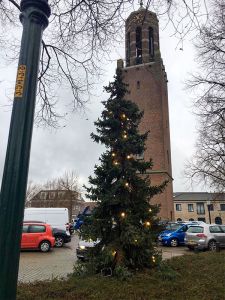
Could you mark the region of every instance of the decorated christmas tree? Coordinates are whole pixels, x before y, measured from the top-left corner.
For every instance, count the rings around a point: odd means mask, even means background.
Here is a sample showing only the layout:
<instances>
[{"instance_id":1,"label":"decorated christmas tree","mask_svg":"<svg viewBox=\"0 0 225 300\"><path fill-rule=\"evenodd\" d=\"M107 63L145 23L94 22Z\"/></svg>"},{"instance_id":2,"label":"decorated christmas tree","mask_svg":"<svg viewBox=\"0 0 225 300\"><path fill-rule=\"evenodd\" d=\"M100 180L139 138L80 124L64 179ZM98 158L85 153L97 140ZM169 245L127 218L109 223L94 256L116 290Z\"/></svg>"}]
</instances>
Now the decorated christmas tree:
<instances>
[{"instance_id":1,"label":"decorated christmas tree","mask_svg":"<svg viewBox=\"0 0 225 300\"><path fill-rule=\"evenodd\" d=\"M81 229L82 238L95 240L99 239L92 251L90 259L95 266L95 271L99 272L104 269L111 269L112 271L119 266L126 267L130 269L140 269L154 265L157 260L157 255L155 251L155 238L154 233L157 221L157 214L160 208L155 205L151 205L151 198L155 195L163 191L167 182L163 182L160 186L151 186L149 176L145 173L152 168L152 161L146 161L138 159L143 153L145 149L145 143L148 133L140 134L138 129L143 113L139 111L137 105L130 101L125 99L128 94L127 88L122 79L122 71L118 68L113 82L104 88L110 95L109 99L103 103L104 109L99 119L95 122L97 133L91 135L95 142L104 144L106 147L106 151L100 158L100 165L95 167L95 176L89 178L90 187L86 188L90 199L97 202L92 216L85 221Z\"/></svg>"}]
</instances>

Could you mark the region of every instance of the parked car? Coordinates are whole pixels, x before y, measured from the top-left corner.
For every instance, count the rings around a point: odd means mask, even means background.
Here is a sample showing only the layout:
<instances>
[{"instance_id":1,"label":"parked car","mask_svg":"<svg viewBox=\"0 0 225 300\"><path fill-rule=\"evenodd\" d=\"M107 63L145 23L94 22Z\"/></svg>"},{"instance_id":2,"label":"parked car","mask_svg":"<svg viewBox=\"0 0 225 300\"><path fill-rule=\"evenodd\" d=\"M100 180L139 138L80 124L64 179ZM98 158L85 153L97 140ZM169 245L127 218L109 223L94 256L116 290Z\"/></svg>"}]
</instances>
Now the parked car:
<instances>
[{"instance_id":1,"label":"parked car","mask_svg":"<svg viewBox=\"0 0 225 300\"><path fill-rule=\"evenodd\" d=\"M193 224L192 222L183 222L185 223L177 222L169 222L166 227L166 229L159 234L158 238L158 242L165 246L169 246L176 247L180 245L184 245L184 241L185 233L191 224ZM194 224L197 224L203 223L205 222L200 222L194 221Z\"/></svg>"},{"instance_id":2,"label":"parked car","mask_svg":"<svg viewBox=\"0 0 225 300\"><path fill-rule=\"evenodd\" d=\"M225 225L209 224L202 224L200 225L193 225L189 227L185 235L185 245L190 249L198 248L199 250L208 249L212 251L215 251L218 246L222 248L223 247L225 247Z\"/></svg>"},{"instance_id":3,"label":"parked car","mask_svg":"<svg viewBox=\"0 0 225 300\"><path fill-rule=\"evenodd\" d=\"M53 235L55 238L55 247L61 247L65 244L63 243L67 243L71 242L71 236L69 232L68 231L57 228L52 228ZM37 221L31 220L33 221L24 221L24 225L26 223L32 222L40 224L46 224L46 222L41 221Z\"/></svg>"},{"instance_id":4,"label":"parked car","mask_svg":"<svg viewBox=\"0 0 225 300\"><path fill-rule=\"evenodd\" d=\"M49 224L43 223L27 222L23 224L22 233L21 245L21 249L38 249L42 252L47 252L53 247L55 243L55 239L53 235L51 226Z\"/></svg>"},{"instance_id":5,"label":"parked car","mask_svg":"<svg viewBox=\"0 0 225 300\"><path fill-rule=\"evenodd\" d=\"M71 242L71 236L68 232L68 231L56 228L53 228L53 234L55 238L55 247L63 247L64 244L67 243Z\"/></svg>"},{"instance_id":6,"label":"parked car","mask_svg":"<svg viewBox=\"0 0 225 300\"><path fill-rule=\"evenodd\" d=\"M83 240L81 239L78 244L78 247L76 249L76 254L78 259L83 260L87 260L88 258L88 253L90 249L91 248L92 248L101 241L99 240L101 239L97 239L97 241L93 241L92 239L87 240Z\"/></svg>"}]
</instances>

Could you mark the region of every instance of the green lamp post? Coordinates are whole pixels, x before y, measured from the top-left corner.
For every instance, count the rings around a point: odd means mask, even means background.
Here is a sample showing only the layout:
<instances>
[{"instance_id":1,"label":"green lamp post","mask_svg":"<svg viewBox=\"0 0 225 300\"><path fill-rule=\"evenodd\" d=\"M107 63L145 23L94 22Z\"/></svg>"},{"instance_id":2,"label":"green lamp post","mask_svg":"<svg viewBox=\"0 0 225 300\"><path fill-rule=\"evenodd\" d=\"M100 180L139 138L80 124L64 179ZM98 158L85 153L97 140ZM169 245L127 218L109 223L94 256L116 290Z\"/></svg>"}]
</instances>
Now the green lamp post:
<instances>
[{"instance_id":1,"label":"green lamp post","mask_svg":"<svg viewBox=\"0 0 225 300\"><path fill-rule=\"evenodd\" d=\"M40 56L40 51L43 31L48 25L48 19L50 15L50 8L47 0L22 0L20 5L21 9L20 19L23 26L23 30L18 68L15 91L8 142L6 157L1 188L0 205L0 300L16 299L17 284L22 226L27 182L29 163L30 150L32 134L35 105L38 72Z\"/></svg>"}]
</instances>

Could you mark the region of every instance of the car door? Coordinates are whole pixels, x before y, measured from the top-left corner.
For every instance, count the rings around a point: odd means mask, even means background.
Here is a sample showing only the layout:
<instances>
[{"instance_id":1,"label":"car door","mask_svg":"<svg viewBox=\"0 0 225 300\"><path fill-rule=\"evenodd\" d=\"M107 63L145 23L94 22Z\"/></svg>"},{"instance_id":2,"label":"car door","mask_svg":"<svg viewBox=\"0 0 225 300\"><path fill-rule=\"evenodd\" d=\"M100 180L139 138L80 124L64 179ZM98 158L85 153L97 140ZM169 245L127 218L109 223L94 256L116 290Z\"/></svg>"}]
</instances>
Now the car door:
<instances>
[{"instance_id":1,"label":"car door","mask_svg":"<svg viewBox=\"0 0 225 300\"><path fill-rule=\"evenodd\" d=\"M45 235L46 229L45 225L41 225L33 224L34 225L30 225L28 230L29 238L29 242L30 248L38 248L39 244L40 241L42 236Z\"/></svg>"},{"instance_id":2,"label":"car door","mask_svg":"<svg viewBox=\"0 0 225 300\"><path fill-rule=\"evenodd\" d=\"M224 247L225 247L225 225L220 225L220 227L223 233L221 236L221 246Z\"/></svg>"},{"instance_id":3,"label":"car door","mask_svg":"<svg viewBox=\"0 0 225 300\"><path fill-rule=\"evenodd\" d=\"M225 245L224 244L224 233L221 227L222 226L216 225L212 225L214 226L210 226L209 229L210 232L213 236L216 241L220 243L221 246Z\"/></svg>"},{"instance_id":4,"label":"car door","mask_svg":"<svg viewBox=\"0 0 225 300\"><path fill-rule=\"evenodd\" d=\"M184 244L184 242L185 232L186 232L188 228L187 225L185 225L181 227L177 232L177 237L179 241L179 243Z\"/></svg>"},{"instance_id":5,"label":"car door","mask_svg":"<svg viewBox=\"0 0 225 300\"><path fill-rule=\"evenodd\" d=\"M29 226L28 224L24 224L22 230L21 246L21 249L28 248L29 242L29 237L28 230Z\"/></svg>"}]
</instances>

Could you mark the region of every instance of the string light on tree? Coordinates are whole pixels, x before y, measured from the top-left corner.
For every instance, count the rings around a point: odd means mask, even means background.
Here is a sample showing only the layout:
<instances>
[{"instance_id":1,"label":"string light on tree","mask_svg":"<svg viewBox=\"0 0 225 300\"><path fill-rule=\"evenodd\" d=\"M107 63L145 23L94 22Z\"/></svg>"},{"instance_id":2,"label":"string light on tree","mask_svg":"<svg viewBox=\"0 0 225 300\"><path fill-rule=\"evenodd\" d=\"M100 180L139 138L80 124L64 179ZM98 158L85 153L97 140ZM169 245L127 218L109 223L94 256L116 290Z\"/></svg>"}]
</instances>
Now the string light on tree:
<instances>
[{"instance_id":1,"label":"string light on tree","mask_svg":"<svg viewBox=\"0 0 225 300\"><path fill-rule=\"evenodd\" d=\"M123 218L125 218L126 215L125 212L121 212L120 216Z\"/></svg>"},{"instance_id":2,"label":"string light on tree","mask_svg":"<svg viewBox=\"0 0 225 300\"><path fill-rule=\"evenodd\" d=\"M127 155L127 158L128 160L131 159L131 155Z\"/></svg>"},{"instance_id":3,"label":"string light on tree","mask_svg":"<svg viewBox=\"0 0 225 300\"><path fill-rule=\"evenodd\" d=\"M125 184L125 187L129 187L129 183L127 181Z\"/></svg>"},{"instance_id":4,"label":"string light on tree","mask_svg":"<svg viewBox=\"0 0 225 300\"><path fill-rule=\"evenodd\" d=\"M115 160L114 162L113 160L113 164L117 166L118 164L119 166L119 162Z\"/></svg>"},{"instance_id":5,"label":"string light on tree","mask_svg":"<svg viewBox=\"0 0 225 300\"><path fill-rule=\"evenodd\" d=\"M112 157L115 157L116 155L117 154L113 152L112 155Z\"/></svg>"},{"instance_id":6,"label":"string light on tree","mask_svg":"<svg viewBox=\"0 0 225 300\"><path fill-rule=\"evenodd\" d=\"M156 260L155 256L152 256L152 260L154 264L156 261Z\"/></svg>"},{"instance_id":7,"label":"string light on tree","mask_svg":"<svg viewBox=\"0 0 225 300\"><path fill-rule=\"evenodd\" d=\"M146 221L145 224L148 228L151 224L149 221Z\"/></svg>"},{"instance_id":8,"label":"string light on tree","mask_svg":"<svg viewBox=\"0 0 225 300\"><path fill-rule=\"evenodd\" d=\"M126 119L126 115L123 113L122 115L121 113L121 118L124 119Z\"/></svg>"}]
</instances>

